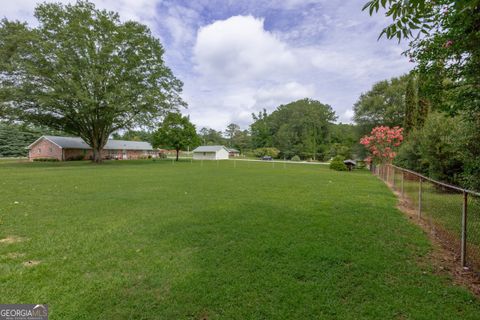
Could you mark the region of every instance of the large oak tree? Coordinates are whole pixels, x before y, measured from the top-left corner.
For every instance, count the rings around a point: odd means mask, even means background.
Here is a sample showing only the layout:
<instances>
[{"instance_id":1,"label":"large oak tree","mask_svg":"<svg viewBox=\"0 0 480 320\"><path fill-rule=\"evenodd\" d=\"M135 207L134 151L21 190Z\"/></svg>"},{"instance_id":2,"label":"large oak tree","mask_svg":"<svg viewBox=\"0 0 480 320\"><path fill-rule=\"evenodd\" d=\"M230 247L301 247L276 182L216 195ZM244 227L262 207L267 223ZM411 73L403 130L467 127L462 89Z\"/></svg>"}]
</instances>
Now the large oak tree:
<instances>
[{"instance_id":1,"label":"large oak tree","mask_svg":"<svg viewBox=\"0 0 480 320\"><path fill-rule=\"evenodd\" d=\"M174 76L163 60L164 48L145 25L132 21L122 22L117 13L98 9L89 1L79 1L71 6L54 3L42 3L35 8L35 16L38 21L38 27L30 27L25 23L3 19L0 24L0 109L3 115L17 121L41 125L80 136L93 148L94 162L101 162L101 151L112 133L118 130L156 122L168 111L184 104L179 97L182 85Z\"/></svg>"}]
</instances>

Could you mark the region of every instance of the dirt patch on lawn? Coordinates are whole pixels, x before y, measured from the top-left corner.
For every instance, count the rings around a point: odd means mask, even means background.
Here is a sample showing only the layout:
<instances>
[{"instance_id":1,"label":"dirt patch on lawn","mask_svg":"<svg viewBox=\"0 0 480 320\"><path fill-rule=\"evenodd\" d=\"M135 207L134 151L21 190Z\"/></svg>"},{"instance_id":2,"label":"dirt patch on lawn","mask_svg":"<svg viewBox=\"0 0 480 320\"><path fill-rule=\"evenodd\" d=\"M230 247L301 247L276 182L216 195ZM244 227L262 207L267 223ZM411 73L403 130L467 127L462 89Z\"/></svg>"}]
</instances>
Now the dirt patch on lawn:
<instances>
[{"instance_id":1,"label":"dirt patch on lawn","mask_svg":"<svg viewBox=\"0 0 480 320\"><path fill-rule=\"evenodd\" d=\"M34 260L31 260L23 262L23 266L28 267L33 267L41 263L41 261Z\"/></svg>"},{"instance_id":2,"label":"dirt patch on lawn","mask_svg":"<svg viewBox=\"0 0 480 320\"><path fill-rule=\"evenodd\" d=\"M445 240L448 239L447 231L443 230L437 226L433 226L426 221L418 217L417 210L413 209L412 203L406 199L402 198L399 192L393 191L399 200L397 208L406 214L410 221L421 227L429 238L433 246L433 249L419 264L433 267L436 274L450 276L455 284L465 287L478 297L480 297L480 273L477 273L467 268L462 267L460 261L460 254L457 248L452 247L452 242Z\"/></svg>"},{"instance_id":3,"label":"dirt patch on lawn","mask_svg":"<svg viewBox=\"0 0 480 320\"><path fill-rule=\"evenodd\" d=\"M4 256L10 259L14 259L21 258L25 256L25 253L13 252L9 252L11 253L8 253Z\"/></svg>"},{"instance_id":4,"label":"dirt patch on lawn","mask_svg":"<svg viewBox=\"0 0 480 320\"><path fill-rule=\"evenodd\" d=\"M7 236L6 238L0 239L0 244L11 244L25 241L26 239L26 238L15 236Z\"/></svg>"}]
</instances>

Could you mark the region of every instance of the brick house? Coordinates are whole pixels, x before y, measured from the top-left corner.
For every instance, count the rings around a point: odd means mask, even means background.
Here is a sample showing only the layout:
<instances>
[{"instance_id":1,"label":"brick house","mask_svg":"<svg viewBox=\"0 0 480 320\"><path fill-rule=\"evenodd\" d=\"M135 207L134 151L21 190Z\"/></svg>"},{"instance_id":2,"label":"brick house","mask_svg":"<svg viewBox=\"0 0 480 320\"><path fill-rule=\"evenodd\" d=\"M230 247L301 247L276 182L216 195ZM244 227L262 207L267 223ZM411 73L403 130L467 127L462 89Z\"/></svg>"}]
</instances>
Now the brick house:
<instances>
[{"instance_id":1,"label":"brick house","mask_svg":"<svg viewBox=\"0 0 480 320\"><path fill-rule=\"evenodd\" d=\"M79 137L42 136L34 142L28 146L29 152L29 160L32 161L37 158L54 158L61 161L66 160L75 160L90 159L93 155L92 148ZM109 139L102 152L102 159L137 159L145 157L158 157L158 151L153 149L150 143L146 142L115 140Z\"/></svg>"}]
</instances>

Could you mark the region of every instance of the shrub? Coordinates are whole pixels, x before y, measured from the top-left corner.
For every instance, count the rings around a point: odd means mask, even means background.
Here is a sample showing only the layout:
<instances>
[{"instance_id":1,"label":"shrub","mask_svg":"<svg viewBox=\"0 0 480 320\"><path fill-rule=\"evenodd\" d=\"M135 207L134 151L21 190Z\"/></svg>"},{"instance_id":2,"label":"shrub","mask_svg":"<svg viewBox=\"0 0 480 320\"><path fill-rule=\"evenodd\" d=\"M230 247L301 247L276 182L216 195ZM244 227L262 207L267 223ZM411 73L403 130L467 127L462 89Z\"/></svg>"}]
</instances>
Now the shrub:
<instances>
[{"instance_id":1,"label":"shrub","mask_svg":"<svg viewBox=\"0 0 480 320\"><path fill-rule=\"evenodd\" d=\"M59 161L58 159L54 158L37 158L33 159L33 161L44 162L55 162Z\"/></svg>"},{"instance_id":2,"label":"shrub","mask_svg":"<svg viewBox=\"0 0 480 320\"><path fill-rule=\"evenodd\" d=\"M435 179L449 183L458 184L462 183L461 178L465 165L465 159L462 157L469 145L461 142L462 138L467 134L463 129L466 123L462 121L462 117L450 117L440 113L430 113L426 119L424 125L421 129L415 129L411 131L405 143L400 149L397 157L395 163L408 169L416 171Z\"/></svg>"},{"instance_id":3,"label":"shrub","mask_svg":"<svg viewBox=\"0 0 480 320\"><path fill-rule=\"evenodd\" d=\"M356 161L356 168L359 169L363 169L367 166L366 165L365 161L363 161L359 160L361 161Z\"/></svg>"},{"instance_id":4,"label":"shrub","mask_svg":"<svg viewBox=\"0 0 480 320\"><path fill-rule=\"evenodd\" d=\"M294 155L291 159L291 161L301 161L300 157L298 155Z\"/></svg>"},{"instance_id":5,"label":"shrub","mask_svg":"<svg viewBox=\"0 0 480 320\"><path fill-rule=\"evenodd\" d=\"M84 160L85 156L83 155L76 155L78 156L73 156L65 160L70 161L79 161Z\"/></svg>"},{"instance_id":6,"label":"shrub","mask_svg":"<svg viewBox=\"0 0 480 320\"><path fill-rule=\"evenodd\" d=\"M330 164L330 169L332 169L338 171L347 171L348 169L346 165L344 163L344 158L341 156L337 156L333 158Z\"/></svg>"}]
</instances>

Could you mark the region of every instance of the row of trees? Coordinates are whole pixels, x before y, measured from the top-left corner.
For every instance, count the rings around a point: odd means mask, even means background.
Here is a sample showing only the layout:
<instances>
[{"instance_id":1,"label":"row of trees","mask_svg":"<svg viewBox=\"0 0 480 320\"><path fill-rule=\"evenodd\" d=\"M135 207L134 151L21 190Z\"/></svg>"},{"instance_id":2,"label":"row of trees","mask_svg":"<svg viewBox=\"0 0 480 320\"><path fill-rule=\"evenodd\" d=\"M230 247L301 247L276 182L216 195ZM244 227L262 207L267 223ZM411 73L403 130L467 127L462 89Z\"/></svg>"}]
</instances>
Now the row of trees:
<instances>
[{"instance_id":1,"label":"row of trees","mask_svg":"<svg viewBox=\"0 0 480 320\"><path fill-rule=\"evenodd\" d=\"M375 84L371 90L361 96L355 105L355 113L354 118L358 126L358 130L364 135L385 125L391 127L402 127L405 140L392 160L397 164L404 167L443 181L456 184L475 189L480 189L480 115L467 110L457 110L453 112L447 112L441 104L453 104L447 90L442 95L435 91L432 97L426 88L427 84L417 69L407 75ZM388 107L382 108L382 103Z\"/></svg>"},{"instance_id":2,"label":"row of trees","mask_svg":"<svg viewBox=\"0 0 480 320\"><path fill-rule=\"evenodd\" d=\"M192 149L200 144L207 145L223 145L237 149L242 153L257 157L267 155L274 157L291 158L295 156L305 159L320 160L329 159L337 155L351 157L357 143L358 135L354 126L345 124L335 124L336 117L334 112L330 106L314 100L306 98L280 106L269 115L265 110L253 115L253 122L248 130L242 130L238 124L230 123L223 132L208 128L202 128L195 134L195 128L188 118L175 113L170 113L165 119L158 130L151 133L139 131L129 131L118 138L138 138L142 137L157 147L180 149Z\"/></svg>"},{"instance_id":3,"label":"row of trees","mask_svg":"<svg viewBox=\"0 0 480 320\"><path fill-rule=\"evenodd\" d=\"M110 136L115 139L119 139L150 142L154 147L172 149L177 150L177 159L180 150L192 149L201 144L206 145L223 145L233 148L239 149L241 153L257 157L268 155L273 157L310 159L315 160L327 160L339 155L349 158L359 150L357 146L358 134L355 126L346 124L334 124L336 117L331 107L311 99L302 99L279 107L269 115L265 110L253 115L253 122L248 130L242 130L238 125L233 123L228 125L224 132L202 127L197 133L195 127L187 116L183 116L177 112L167 113L156 129L150 130L129 130L114 133ZM36 136L26 135L21 131L29 132L22 126L10 124L8 128L16 128L12 139L18 139L18 143L9 142L10 148L15 149L17 155L25 155L25 147L45 131L31 131L38 132ZM0 149L0 155L11 156L12 152L2 154ZM22 134L29 138L22 139Z\"/></svg>"},{"instance_id":4,"label":"row of trees","mask_svg":"<svg viewBox=\"0 0 480 320\"><path fill-rule=\"evenodd\" d=\"M269 115L265 110L253 115L254 122L250 125L251 133L251 144L253 149L271 147L278 148L280 157L290 158L297 156L304 159L321 160L329 159L339 154L350 158L356 144L357 136L354 126L334 123L337 118L331 107L318 101L306 98L280 106Z\"/></svg>"},{"instance_id":5,"label":"row of trees","mask_svg":"<svg viewBox=\"0 0 480 320\"><path fill-rule=\"evenodd\" d=\"M365 6L371 15L383 7L392 21L382 32L386 37L409 41L409 49L404 53L411 61L416 63L416 68L408 75L398 78L401 84L397 102L391 104L391 95L379 96L380 85L375 86L369 94L362 95L355 109L355 121L366 128L378 125L404 126L406 138L394 161L398 164L438 179L474 189L480 190L480 48L480 32L480 2L476 0L465 0L459 1L449 0L434 2L422 0L403 1L399 0L371 0ZM387 81L385 87L393 88L395 81ZM378 96L377 100L364 98L369 95ZM383 88L382 93L392 92Z\"/></svg>"}]
</instances>

